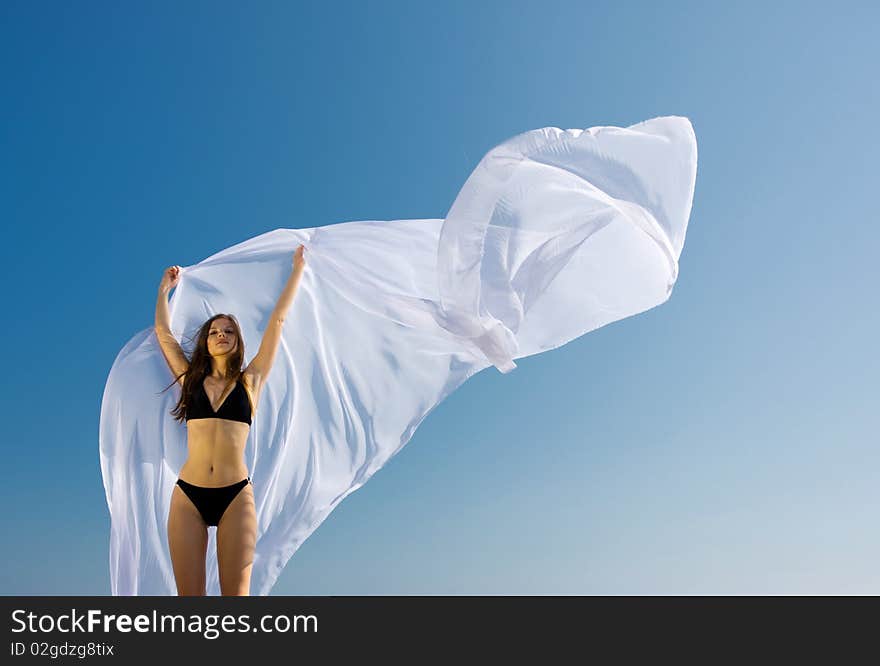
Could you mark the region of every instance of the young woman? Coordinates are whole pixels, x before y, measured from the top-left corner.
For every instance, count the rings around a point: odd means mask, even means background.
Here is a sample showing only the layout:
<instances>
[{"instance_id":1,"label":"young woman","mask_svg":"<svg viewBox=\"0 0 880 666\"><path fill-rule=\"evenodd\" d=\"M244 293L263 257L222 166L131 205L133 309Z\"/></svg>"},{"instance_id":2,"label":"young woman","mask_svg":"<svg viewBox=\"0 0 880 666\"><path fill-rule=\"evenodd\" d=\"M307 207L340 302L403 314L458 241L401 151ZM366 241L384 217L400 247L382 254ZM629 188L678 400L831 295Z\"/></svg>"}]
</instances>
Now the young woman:
<instances>
[{"instance_id":1,"label":"young woman","mask_svg":"<svg viewBox=\"0 0 880 666\"><path fill-rule=\"evenodd\" d=\"M244 344L236 317L230 314L215 314L200 327L191 360L187 358L171 332L168 295L179 281L180 266L167 268L160 283L156 311L155 332L164 356L181 389L180 399L172 413L178 421L186 421L188 456L180 471L171 499L167 530L170 552L178 595L206 595L207 527L215 525L219 580L222 595L249 595L257 526L253 489L244 459L245 445L261 392L276 355L286 314L294 298L305 265L304 248L301 244L293 256L293 269L272 313L257 354L244 370Z\"/></svg>"}]
</instances>

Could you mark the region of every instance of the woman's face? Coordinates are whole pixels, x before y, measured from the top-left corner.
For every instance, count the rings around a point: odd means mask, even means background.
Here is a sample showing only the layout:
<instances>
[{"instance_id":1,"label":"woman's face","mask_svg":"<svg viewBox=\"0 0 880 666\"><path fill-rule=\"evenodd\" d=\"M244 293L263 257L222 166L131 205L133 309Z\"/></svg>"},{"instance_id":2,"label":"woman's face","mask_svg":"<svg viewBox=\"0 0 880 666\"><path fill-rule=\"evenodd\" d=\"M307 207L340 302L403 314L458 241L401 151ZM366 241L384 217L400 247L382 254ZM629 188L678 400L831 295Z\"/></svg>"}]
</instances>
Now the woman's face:
<instances>
[{"instance_id":1,"label":"woman's face","mask_svg":"<svg viewBox=\"0 0 880 666\"><path fill-rule=\"evenodd\" d=\"M237 346L237 339L234 326L230 320L226 318L218 318L212 322L208 333L207 344L209 354L213 356L221 356L233 352Z\"/></svg>"}]
</instances>

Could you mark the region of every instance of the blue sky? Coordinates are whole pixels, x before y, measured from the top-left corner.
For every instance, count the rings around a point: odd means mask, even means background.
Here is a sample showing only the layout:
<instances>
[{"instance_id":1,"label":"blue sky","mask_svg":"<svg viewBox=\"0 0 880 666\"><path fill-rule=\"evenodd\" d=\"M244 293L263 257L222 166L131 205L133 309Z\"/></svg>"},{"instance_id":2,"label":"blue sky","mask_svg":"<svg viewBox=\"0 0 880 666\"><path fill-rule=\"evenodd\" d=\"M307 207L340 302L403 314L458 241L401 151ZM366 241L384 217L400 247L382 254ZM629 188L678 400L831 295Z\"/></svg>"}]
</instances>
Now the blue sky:
<instances>
[{"instance_id":1,"label":"blue sky","mask_svg":"<svg viewBox=\"0 0 880 666\"><path fill-rule=\"evenodd\" d=\"M875 160L879 150L876 28L880 9L872 2L355 2L307 5L291 2L6 2L0 7L2 264L5 284L7 376L2 385L3 438L1 594L109 594L109 521L98 457L99 408L106 378L116 354L134 333L152 325L157 284L166 265L191 265L219 250L272 229L310 227L353 220L443 217L479 157L506 138L536 127L626 126L659 115L687 115L695 129L700 153L694 203L676 287L667 304L592 332L556 350L522 359L508 376L490 367L471 378L424 421L404 449L334 511L290 560L271 594L880 594L880 442L877 413L878 227Z\"/></svg>"}]
</instances>

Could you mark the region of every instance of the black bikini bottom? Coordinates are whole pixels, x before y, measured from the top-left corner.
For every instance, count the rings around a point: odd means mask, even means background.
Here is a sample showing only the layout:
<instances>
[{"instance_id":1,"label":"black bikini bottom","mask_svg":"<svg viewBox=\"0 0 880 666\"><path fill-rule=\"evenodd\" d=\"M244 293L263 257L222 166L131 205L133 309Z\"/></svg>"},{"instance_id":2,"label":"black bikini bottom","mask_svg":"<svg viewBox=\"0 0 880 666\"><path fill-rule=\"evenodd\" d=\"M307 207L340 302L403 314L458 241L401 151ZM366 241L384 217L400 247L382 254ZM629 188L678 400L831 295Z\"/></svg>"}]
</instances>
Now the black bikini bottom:
<instances>
[{"instance_id":1,"label":"black bikini bottom","mask_svg":"<svg viewBox=\"0 0 880 666\"><path fill-rule=\"evenodd\" d=\"M250 482L250 477L231 485L220 487L203 487L190 484L180 479L177 480L177 484L193 503L208 526L217 526L222 516L229 505L243 488Z\"/></svg>"}]
</instances>

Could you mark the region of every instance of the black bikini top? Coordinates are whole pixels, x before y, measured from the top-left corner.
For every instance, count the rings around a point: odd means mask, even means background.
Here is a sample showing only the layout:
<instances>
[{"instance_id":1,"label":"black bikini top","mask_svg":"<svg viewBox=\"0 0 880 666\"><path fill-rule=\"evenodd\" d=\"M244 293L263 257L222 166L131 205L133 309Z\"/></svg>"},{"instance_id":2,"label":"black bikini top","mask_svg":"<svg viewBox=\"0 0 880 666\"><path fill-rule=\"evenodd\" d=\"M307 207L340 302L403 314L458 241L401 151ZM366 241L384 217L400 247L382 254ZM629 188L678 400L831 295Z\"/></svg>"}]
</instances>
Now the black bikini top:
<instances>
[{"instance_id":1,"label":"black bikini top","mask_svg":"<svg viewBox=\"0 0 880 666\"><path fill-rule=\"evenodd\" d=\"M194 391L192 404L188 405L185 420L212 418L217 418L242 422L251 425L252 409L247 392L240 380L236 381L236 385L229 394L216 412L212 408L209 397L204 389L204 379L200 384L201 390Z\"/></svg>"}]
</instances>

